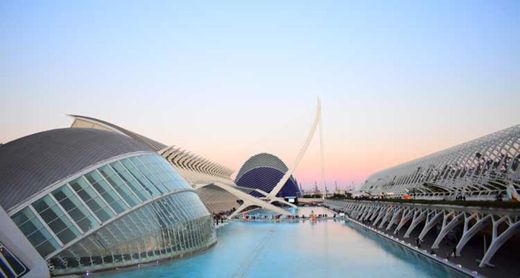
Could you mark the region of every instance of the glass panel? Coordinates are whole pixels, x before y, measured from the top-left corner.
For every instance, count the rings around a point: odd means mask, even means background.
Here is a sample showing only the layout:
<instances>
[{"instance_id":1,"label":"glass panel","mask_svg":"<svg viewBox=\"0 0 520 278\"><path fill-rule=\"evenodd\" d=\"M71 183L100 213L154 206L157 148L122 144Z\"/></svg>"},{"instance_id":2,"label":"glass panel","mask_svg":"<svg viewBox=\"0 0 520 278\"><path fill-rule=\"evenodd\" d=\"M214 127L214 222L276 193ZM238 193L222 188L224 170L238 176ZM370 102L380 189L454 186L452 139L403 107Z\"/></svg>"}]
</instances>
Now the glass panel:
<instances>
[{"instance_id":1,"label":"glass panel","mask_svg":"<svg viewBox=\"0 0 520 278\"><path fill-rule=\"evenodd\" d=\"M76 223L84 232L86 232L98 226L98 222L85 207L72 191L66 186L62 186L62 187L52 192L53 195L60 204L66 211L67 213Z\"/></svg>"},{"instance_id":2,"label":"glass panel","mask_svg":"<svg viewBox=\"0 0 520 278\"><path fill-rule=\"evenodd\" d=\"M152 193L147 190L145 186L135 179L123 165L120 161L115 162L111 164L111 165L119 176L126 182L139 197L142 201L144 201L150 199L152 195Z\"/></svg>"},{"instance_id":3,"label":"glass panel","mask_svg":"<svg viewBox=\"0 0 520 278\"><path fill-rule=\"evenodd\" d=\"M180 176L178 172L174 170L172 172L172 166L163 158L159 156L153 155L154 156L150 156L150 159L154 164L156 168L160 168L164 174L165 178L166 177L165 181L168 181L168 186L174 186L171 188L191 188L189 184L185 181L185 179Z\"/></svg>"},{"instance_id":4,"label":"glass panel","mask_svg":"<svg viewBox=\"0 0 520 278\"><path fill-rule=\"evenodd\" d=\"M78 230L64 213L57 205L51 197L48 195L37 201L32 204L33 208L38 212L41 217L47 224L60 240L65 244L71 241L81 234Z\"/></svg>"},{"instance_id":5,"label":"glass panel","mask_svg":"<svg viewBox=\"0 0 520 278\"><path fill-rule=\"evenodd\" d=\"M78 195L87 205L102 222L109 220L110 218L114 216L113 212L108 208L108 204L104 202L96 191L92 189L92 188L87 182L84 177L82 177L70 182L70 185L73 189Z\"/></svg>"},{"instance_id":6,"label":"glass panel","mask_svg":"<svg viewBox=\"0 0 520 278\"><path fill-rule=\"evenodd\" d=\"M162 192L166 192L171 191L171 189L167 187L165 187L159 179L157 175L150 169L148 165L141 160L140 157L131 157L130 159L146 177Z\"/></svg>"},{"instance_id":7,"label":"glass panel","mask_svg":"<svg viewBox=\"0 0 520 278\"><path fill-rule=\"evenodd\" d=\"M127 203L132 207L136 206L141 201L138 201L134 194L130 190L126 184L115 172L111 167L107 165L102 167L98 169L103 176L112 186Z\"/></svg>"},{"instance_id":8,"label":"glass panel","mask_svg":"<svg viewBox=\"0 0 520 278\"><path fill-rule=\"evenodd\" d=\"M23 210L13 215L12 219L32 244L43 257L56 250L60 247L59 243L55 240L40 221L29 208L24 208Z\"/></svg>"},{"instance_id":9,"label":"glass panel","mask_svg":"<svg viewBox=\"0 0 520 278\"><path fill-rule=\"evenodd\" d=\"M128 206L122 202L112 188L100 175L97 171L93 171L85 175L86 178L95 189L109 205L113 208L115 212L119 214L128 209Z\"/></svg>"},{"instance_id":10,"label":"glass panel","mask_svg":"<svg viewBox=\"0 0 520 278\"><path fill-rule=\"evenodd\" d=\"M146 188L148 192L154 196L159 196L161 195L163 191L162 191L154 185L153 185L151 181L143 175L143 174L137 167L130 159L123 159L122 162L132 175Z\"/></svg>"},{"instance_id":11,"label":"glass panel","mask_svg":"<svg viewBox=\"0 0 520 278\"><path fill-rule=\"evenodd\" d=\"M155 160L151 159L154 156L147 156L145 157L140 157L141 160L144 161L143 164L146 165L146 169L148 170L148 175L150 175L154 177L155 178L155 182L161 184L161 186L165 187L167 191L172 191L175 189L179 188L179 186L173 187L168 186L167 182L166 184L168 173L174 171L171 171L171 167L168 171L166 171L161 167L157 164ZM158 157L162 160L164 158Z\"/></svg>"}]
</instances>

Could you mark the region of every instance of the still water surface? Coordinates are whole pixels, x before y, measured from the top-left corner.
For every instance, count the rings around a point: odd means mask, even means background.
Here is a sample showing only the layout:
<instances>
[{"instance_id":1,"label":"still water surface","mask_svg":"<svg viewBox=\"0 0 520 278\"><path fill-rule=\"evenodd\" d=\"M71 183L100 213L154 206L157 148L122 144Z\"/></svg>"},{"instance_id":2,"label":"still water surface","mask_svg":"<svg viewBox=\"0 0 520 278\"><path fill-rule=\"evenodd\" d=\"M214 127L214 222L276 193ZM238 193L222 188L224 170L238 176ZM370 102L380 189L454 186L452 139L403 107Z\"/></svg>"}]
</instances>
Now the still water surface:
<instances>
[{"instance_id":1,"label":"still water surface","mask_svg":"<svg viewBox=\"0 0 520 278\"><path fill-rule=\"evenodd\" d=\"M128 269L110 273L99 273L94 276L118 278L185 277L402 277L465 277L458 273L417 255L403 247L365 231L354 224L343 221L326 220L315 223L308 220L299 222L234 222L218 229L218 243L205 252L186 258L167 262L157 265Z\"/></svg>"}]
</instances>

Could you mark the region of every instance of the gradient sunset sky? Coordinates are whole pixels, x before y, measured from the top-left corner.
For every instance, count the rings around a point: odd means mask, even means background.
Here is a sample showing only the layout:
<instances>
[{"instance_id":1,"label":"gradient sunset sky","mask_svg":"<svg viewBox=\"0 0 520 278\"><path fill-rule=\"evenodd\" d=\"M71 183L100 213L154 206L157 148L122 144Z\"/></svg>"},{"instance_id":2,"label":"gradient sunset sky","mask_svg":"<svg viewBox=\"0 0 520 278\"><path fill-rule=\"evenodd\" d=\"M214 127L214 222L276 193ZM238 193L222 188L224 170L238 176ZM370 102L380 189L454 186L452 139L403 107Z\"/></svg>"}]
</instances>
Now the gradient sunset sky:
<instances>
[{"instance_id":1,"label":"gradient sunset sky","mask_svg":"<svg viewBox=\"0 0 520 278\"><path fill-rule=\"evenodd\" d=\"M335 180L341 186L361 183L371 173L513 125L520 124L520 1L155 1L29 1L5 0L0 2L0 142L4 143L39 131L69 126L72 120L65 114L79 114L100 118L170 145L177 145L221 163L237 171L247 157L260 152L271 152L291 165L313 121L316 97L322 98L326 179L332 189ZM295 175L307 189L319 178L319 143L316 137Z\"/></svg>"}]
</instances>

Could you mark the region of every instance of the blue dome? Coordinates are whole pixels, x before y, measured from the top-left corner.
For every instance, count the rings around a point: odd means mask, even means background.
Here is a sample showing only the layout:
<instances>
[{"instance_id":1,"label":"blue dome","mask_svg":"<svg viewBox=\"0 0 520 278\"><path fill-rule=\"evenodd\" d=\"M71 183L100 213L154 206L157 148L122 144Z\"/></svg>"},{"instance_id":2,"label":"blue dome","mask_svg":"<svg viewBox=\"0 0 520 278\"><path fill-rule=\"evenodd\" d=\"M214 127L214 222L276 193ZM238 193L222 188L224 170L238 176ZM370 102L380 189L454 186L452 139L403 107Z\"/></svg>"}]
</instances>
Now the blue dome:
<instances>
[{"instance_id":1,"label":"blue dome","mask_svg":"<svg viewBox=\"0 0 520 278\"><path fill-rule=\"evenodd\" d=\"M283 176L288 169L286 165L277 157L273 155L265 153L261 153L254 156L247 160L241 168L236 178L235 182L238 186L259 189L269 193L273 190L273 189ZM299 187L295 179L291 176L282 189L277 195L279 197L294 197L300 195ZM260 194L253 191L252 195L260 197Z\"/></svg>"}]
</instances>

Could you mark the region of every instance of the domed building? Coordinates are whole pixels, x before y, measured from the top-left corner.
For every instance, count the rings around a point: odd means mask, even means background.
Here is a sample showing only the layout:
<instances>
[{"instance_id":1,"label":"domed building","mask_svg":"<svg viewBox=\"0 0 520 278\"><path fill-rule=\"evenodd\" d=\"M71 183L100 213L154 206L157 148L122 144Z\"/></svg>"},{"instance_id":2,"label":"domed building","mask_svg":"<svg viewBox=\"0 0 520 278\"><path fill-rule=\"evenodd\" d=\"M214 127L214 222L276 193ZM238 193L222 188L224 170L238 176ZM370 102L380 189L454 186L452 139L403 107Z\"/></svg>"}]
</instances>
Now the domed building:
<instances>
[{"instance_id":1,"label":"domed building","mask_svg":"<svg viewBox=\"0 0 520 278\"><path fill-rule=\"evenodd\" d=\"M207 248L216 242L216 235L211 216L195 191L166 161L149 146L128 136L104 130L88 128L66 128L41 132L18 139L0 146L0 205L36 250L46 260L52 275L80 273L132 265L180 256Z\"/></svg>"},{"instance_id":2,"label":"domed building","mask_svg":"<svg viewBox=\"0 0 520 278\"><path fill-rule=\"evenodd\" d=\"M270 193L288 170L288 168L284 162L276 156L268 153L261 153L253 156L246 161L240 169L235 179L235 182L238 186L261 190ZM277 197L290 198L298 197L300 193L299 187L296 181L292 175L277 195ZM264 195L257 193L252 194L259 197Z\"/></svg>"}]
</instances>

